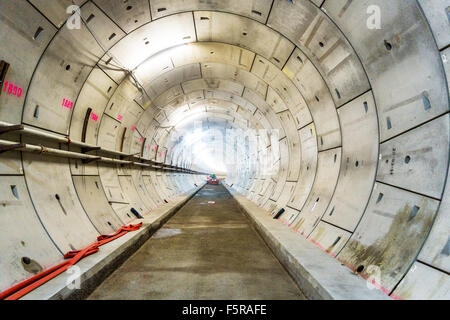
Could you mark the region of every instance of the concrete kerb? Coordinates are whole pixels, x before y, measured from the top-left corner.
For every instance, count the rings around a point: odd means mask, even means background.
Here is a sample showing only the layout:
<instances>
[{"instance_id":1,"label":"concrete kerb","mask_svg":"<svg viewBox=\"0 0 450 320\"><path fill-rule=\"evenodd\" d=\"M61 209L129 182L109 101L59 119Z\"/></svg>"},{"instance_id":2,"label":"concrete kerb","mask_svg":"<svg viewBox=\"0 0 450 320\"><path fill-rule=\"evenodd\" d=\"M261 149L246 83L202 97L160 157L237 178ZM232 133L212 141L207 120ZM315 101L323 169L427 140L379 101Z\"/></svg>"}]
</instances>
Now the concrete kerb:
<instances>
[{"instance_id":1,"label":"concrete kerb","mask_svg":"<svg viewBox=\"0 0 450 320\"><path fill-rule=\"evenodd\" d=\"M70 289L67 284L70 283L71 275L65 272L58 276L21 298L21 300L81 300L86 298L113 272L119 267L134 253L159 229L182 207L202 189L204 185L201 185L193 190L175 198L174 200L156 209L143 219L133 221L133 225L143 221L143 225L138 231L130 232L123 236L101 247L99 252L83 259L75 265L80 268L79 289Z\"/></svg>"},{"instance_id":2,"label":"concrete kerb","mask_svg":"<svg viewBox=\"0 0 450 320\"><path fill-rule=\"evenodd\" d=\"M224 184L227 189L234 197L243 213L247 216L254 227L277 258L294 280L308 299L321 300L357 300L361 299L374 300L391 300L391 298L378 290L370 290L367 286L366 281L353 273L349 269L314 245L302 238L292 230L277 221L266 211Z\"/></svg>"}]
</instances>

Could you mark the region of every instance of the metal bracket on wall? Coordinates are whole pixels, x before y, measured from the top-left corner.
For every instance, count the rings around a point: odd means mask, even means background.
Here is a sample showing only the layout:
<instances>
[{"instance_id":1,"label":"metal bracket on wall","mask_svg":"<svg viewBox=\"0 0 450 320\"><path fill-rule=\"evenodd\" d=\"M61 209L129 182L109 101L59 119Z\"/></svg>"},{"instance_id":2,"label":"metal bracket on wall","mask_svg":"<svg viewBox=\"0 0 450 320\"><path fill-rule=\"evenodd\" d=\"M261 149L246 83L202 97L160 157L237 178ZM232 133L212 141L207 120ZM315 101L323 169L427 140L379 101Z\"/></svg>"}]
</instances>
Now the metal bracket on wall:
<instances>
[{"instance_id":1,"label":"metal bracket on wall","mask_svg":"<svg viewBox=\"0 0 450 320\"><path fill-rule=\"evenodd\" d=\"M134 161L132 160L135 160L135 154L129 154L131 155L120 156L119 158L120 160L131 161L131 164L134 164ZM120 164L120 167L125 167L125 164Z\"/></svg>"},{"instance_id":2,"label":"metal bracket on wall","mask_svg":"<svg viewBox=\"0 0 450 320\"><path fill-rule=\"evenodd\" d=\"M0 135L3 134L11 132L20 131L24 130L24 125L18 125L6 126L0 125Z\"/></svg>"},{"instance_id":3,"label":"metal bracket on wall","mask_svg":"<svg viewBox=\"0 0 450 320\"><path fill-rule=\"evenodd\" d=\"M27 146L24 144L15 144L13 145L6 145L0 146L0 154L2 154L9 151L13 151L21 148L25 148Z\"/></svg>"},{"instance_id":4,"label":"metal bracket on wall","mask_svg":"<svg viewBox=\"0 0 450 320\"><path fill-rule=\"evenodd\" d=\"M127 160L125 161L134 160L136 156L137 155L139 154L137 154L130 154L128 155L120 156L120 160Z\"/></svg>"},{"instance_id":5,"label":"metal bracket on wall","mask_svg":"<svg viewBox=\"0 0 450 320\"><path fill-rule=\"evenodd\" d=\"M101 150L101 147L82 147L81 150L82 153L84 154L92 151L96 151Z\"/></svg>"},{"instance_id":6,"label":"metal bracket on wall","mask_svg":"<svg viewBox=\"0 0 450 320\"><path fill-rule=\"evenodd\" d=\"M87 159L82 159L82 163L85 164L91 163L92 162L101 160L101 157L95 157L97 158Z\"/></svg>"}]
</instances>

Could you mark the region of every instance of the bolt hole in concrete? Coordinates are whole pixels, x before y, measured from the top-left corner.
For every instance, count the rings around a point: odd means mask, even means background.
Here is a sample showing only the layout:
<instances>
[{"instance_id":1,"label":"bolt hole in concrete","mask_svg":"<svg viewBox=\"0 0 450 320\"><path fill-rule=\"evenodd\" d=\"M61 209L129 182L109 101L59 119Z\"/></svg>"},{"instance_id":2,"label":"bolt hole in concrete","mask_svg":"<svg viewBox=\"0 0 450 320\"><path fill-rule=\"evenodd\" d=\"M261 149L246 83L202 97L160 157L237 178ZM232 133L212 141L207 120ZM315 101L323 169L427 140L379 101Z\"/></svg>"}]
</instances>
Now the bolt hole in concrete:
<instances>
[{"instance_id":1,"label":"bolt hole in concrete","mask_svg":"<svg viewBox=\"0 0 450 320\"><path fill-rule=\"evenodd\" d=\"M39 119L39 105L36 105L33 115L33 117L37 119L38 117Z\"/></svg>"},{"instance_id":2,"label":"bolt hole in concrete","mask_svg":"<svg viewBox=\"0 0 450 320\"><path fill-rule=\"evenodd\" d=\"M384 43L385 46L388 51L391 51L392 49L392 44L385 40Z\"/></svg>"},{"instance_id":3,"label":"bolt hole in concrete","mask_svg":"<svg viewBox=\"0 0 450 320\"><path fill-rule=\"evenodd\" d=\"M86 23L88 23L96 16L93 14L89 14L91 15L87 18Z\"/></svg>"},{"instance_id":4,"label":"bolt hole in concrete","mask_svg":"<svg viewBox=\"0 0 450 320\"><path fill-rule=\"evenodd\" d=\"M329 214L329 216L332 216L334 212L335 208L334 206Z\"/></svg>"},{"instance_id":5,"label":"bolt hole in concrete","mask_svg":"<svg viewBox=\"0 0 450 320\"><path fill-rule=\"evenodd\" d=\"M12 185L11 188L11 190L13 194L16 199L19 199L19 196L17 188L15 185Z\"/></svg>"},{"instance_id":6,"label":"bolt hole in concrete","mask_svg":"<svg viewBox=\"0 0 450 320\"><path fill-rule=\"evenodd\" d=\"M341 95L339 91L337 90L339 89L335 89L336 94L339 100L340 98L341 100Z\"/></svg>"},{"instance_id":7,"label":"bolt hole in concrete","mask_svg":"<svg viewBox=\"0 0 450 320\"><path fill-rule=\"evenodd\" d=\"M39 26L35 33L33 37L33 40L37 40L40 35L43 31L44 29L40 26Z\"/></svg>"},{"instance_id":8,"label":"bolt hole in concrete","mask_svg":"<svg viewBox=\"0 0 450 320\"><path fill-rule=\"evenodd\" d=\"M21 260L22 265L25 270L26 271L33 274L37 274L43 271L42 265L41 267L40 264L28 257L22 257Z\"/></svg>"}]
</instances>

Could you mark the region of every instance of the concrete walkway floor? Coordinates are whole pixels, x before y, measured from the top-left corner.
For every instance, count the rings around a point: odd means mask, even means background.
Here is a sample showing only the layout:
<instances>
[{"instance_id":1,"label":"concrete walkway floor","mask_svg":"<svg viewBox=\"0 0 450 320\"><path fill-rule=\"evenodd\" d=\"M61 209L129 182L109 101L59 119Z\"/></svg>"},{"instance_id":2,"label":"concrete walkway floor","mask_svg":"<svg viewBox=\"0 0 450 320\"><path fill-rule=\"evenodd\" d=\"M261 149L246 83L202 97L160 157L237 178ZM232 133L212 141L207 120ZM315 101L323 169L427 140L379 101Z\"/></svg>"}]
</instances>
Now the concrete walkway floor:
<instances>
[{"instance_id":1,"label":"concrete walkway floor","mask_svg":"<svg viewBox=\"0 0 450 320\"><path fill-rule=\"evenodd\" d=\"M248 221L229 192L221 185L207 185L192 199L131 257L111 275L90 295L89 299L179 299L194 300L201 299L210 300L221 299L225 300L242 299L305 299L303 294Z\"/></svg>"}]
</instances>

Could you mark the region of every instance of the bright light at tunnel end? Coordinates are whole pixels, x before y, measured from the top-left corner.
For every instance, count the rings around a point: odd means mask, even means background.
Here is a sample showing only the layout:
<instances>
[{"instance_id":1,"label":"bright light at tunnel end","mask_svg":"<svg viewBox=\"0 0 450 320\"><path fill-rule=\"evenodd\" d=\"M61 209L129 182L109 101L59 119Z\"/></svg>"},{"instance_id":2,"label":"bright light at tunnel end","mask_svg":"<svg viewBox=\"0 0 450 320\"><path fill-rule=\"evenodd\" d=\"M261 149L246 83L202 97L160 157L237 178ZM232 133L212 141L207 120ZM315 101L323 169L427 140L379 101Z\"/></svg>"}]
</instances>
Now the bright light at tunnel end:
<instances>
[{"instance_id":1,"label":"bright light at tunnel end","mask_svg":"<svg viewBox=\"0 0 450 320\"><path fill-rule=\"evenodd\" d=\"M237 175L244 165L250 166L258 161L260 164L259 169L262 176L269 177L275 174L279 169L280 150L279 145L279 137L280 133L278 129L266 129L256 130L248 129L242 130L241 128L229 126L224 123L220 123L212 124L208 121L201 121L197 120L192 123L175 126L169 141L173 144L174 153L183 153L189 160L193 169L216 174L222 176Z\"/></svg>"}]
</instances>

